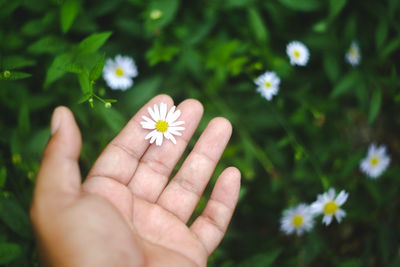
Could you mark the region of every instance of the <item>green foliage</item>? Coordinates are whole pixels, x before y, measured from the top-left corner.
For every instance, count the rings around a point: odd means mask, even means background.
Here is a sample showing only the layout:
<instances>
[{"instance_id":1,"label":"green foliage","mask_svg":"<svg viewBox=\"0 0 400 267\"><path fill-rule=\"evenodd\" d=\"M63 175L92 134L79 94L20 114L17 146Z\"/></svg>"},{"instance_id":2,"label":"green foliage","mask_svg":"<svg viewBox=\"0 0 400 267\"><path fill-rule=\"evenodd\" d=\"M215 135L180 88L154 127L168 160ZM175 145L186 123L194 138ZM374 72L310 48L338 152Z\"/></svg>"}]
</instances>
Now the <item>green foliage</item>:
<instances>
[{"instance_id":1,"label":"green foliage","mask_svg":"<svg viewBox=\"0 0 400 267\"><path fill-rule=\"evenodd\" d=\"M18 244L8 243L7 243L3 242L5 243L0 243L0 264L6 264L10 262L16 258L21 254L21 249L19 245Z\"/></svg>"},{"instance_id":2,"label":"green foliage","mask_svg":"<svg viewBox=\"0 0 400 267\"><path fill-rule=\"evenodd\" d=\"M67 33L79 12L80 6L80 4L78 0L67 0L62 4L61 9L61 14L60 16L61 26L63 33Z\"/></svg>"},{"instance_id":3,"label":"green foliage","mask_svg":"<svg viewBox=\"0 0 400 267\"><path fill-rule=\"evenodd\" d=\"M0 229L0 266L36 266L37 260L28 214L34 181L37 174L43 149L49 137L49 123L53 109L60 104L72 108L82 132L83 146L80 162L83 176L87 173L95 158L136 111L153 96L160 93L170 94L177 103L190 97L200 100L206 110L199 129L203 129L211 117L226 116L232 123L234 129L232 139L224 154L219 168L234 165L242 171L242 187L238 207L225 239L210 259L208 266L399 266L398 241L400 237L398 189L399 185L400 120L397 115L400 105L400 16L400 1L296 0L225 0L215 1L143 0L115 1L47 0L12 1L0 0L0 86ZM302 202L310 203L330 186L350 192L349 200L343 207L347 214L342 223L326 227L317 222L312 232L299 237L286 235L279 230L279 221L284 209ZM132 87L126 91L111 90L101 76L106 60L119 54L135 59L139 74ZM391 158L390 168L378 180L369 180L359 170L359 162L366 154L368 145L373 142L386 145ZM256 93L254 79L267 70L276 72L281 80L279 93L269 102ZM291 66L286 53L286 44L294 40L302 41L310 49L310 60L305 67ZM353 41L358 41L361 53L361 64L353 67L345 62L345 54ZM202 198L195 214L204 207L206 198Z\"/></svg>"}]
</instances>

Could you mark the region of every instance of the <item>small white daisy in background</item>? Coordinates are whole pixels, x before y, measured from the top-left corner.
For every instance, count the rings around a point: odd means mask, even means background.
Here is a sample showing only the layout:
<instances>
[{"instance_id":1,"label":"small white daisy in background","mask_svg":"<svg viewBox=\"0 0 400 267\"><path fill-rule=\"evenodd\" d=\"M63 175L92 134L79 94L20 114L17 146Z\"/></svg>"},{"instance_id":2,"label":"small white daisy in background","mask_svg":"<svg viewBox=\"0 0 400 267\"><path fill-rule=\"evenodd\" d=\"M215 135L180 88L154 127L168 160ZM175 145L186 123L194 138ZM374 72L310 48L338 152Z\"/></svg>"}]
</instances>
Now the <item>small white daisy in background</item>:
<instances>
[{"instance_id":1,"label":"small white daisy in background","mask_svg":"<svg viewBox=\"0 0 400 267\"><path fill-rule=\"evenodd\" d=\"M305 66L307 63L309 59L309 51L307 47L302 43L298 41L291 41L286 47L286 52L290 59L290 64L293 65Z\"/></svg>"},{"instance_id":2,"label":"small white daisy in background","mask_svg":"<svg viewBox=\"0 0 400 267\"><path fill-rule=\"evenodd\" d=\"M118 89L125 90L133 85L133 78L137 76L138 74L137 68L133 59L129 57L125 56L117 55L114 60L110 59L107 59L106 63L103 69L103 77L110 88L114 89Z\"/></svg>"},{"instance_id":3,"label":"small white daisy in background","mask_svg":"<svg viewBox=\"0 0 400 267\"><path fill-rule=\"evenodd\" d=\"M151 145L155 140L157 146L161 146L164 138L171 140L176 145L176 140L173 135L181 136L182 135L181 131L185 128L179 125L184 125L184 121L176 121L181 114L180 110L175 110L176 108L174 105L167 114L167 106L165 103L161 103L159 108L155 103L154 109L148 108L148 111L151 117L151 119L146 116L141 117L146 121L142 121L141 124L144 129L148 129L153 130L147 136L146 134L145 140L150 139Z\"/></svg>"},{"instance_id":4,"label":"small white daisy in background","mask_svg":"<svg viewBox=\"0 0 400 267\"><path fill-rule=\"evenodd\" d=\"M335 190L331 187L328 191L318 196L316 201L311 204L311 209L315 216L316 215L323 214L324 216L322 221L325 225L329 225L332 221L334 215L339 224L344 216L346 216L346 212L339 208L347 201L348 193L343 190L336 196Z\"/></svg>"},{"instance_id":5,"label":"small white daisy in background","mask_svg":"<svg viewBox=\"0 0 400 267\"><path fill-rule=\"evenodd\" d=\"M303 234L304 232L308 232L312 229L314 224L313 215L311 211L309 206L303 203L302 203L294 207L284 211L283 216L281 219L281 230L288 235L294 232L299 236Z\"/></svg>"},{"instance_id":6,"label":"small white daisy in background","mask_svg":"<svg viewBox=\"0 0 400 267\"><path fill-rule=\"evenodd\" d=\"M257 91L265 98L269 101L271 100L273 96L277 94L279 90L280 79L276 74L275 72L268 71L261 75L254 81L256 85L258 85Z\"/></svg>"},{"instance_id":7,"label":"small white daisy in background","mask_svg":"<svg viewBox=\"0 0 400 267\"><path fill-rule=\"evenodd\" d=\"M345 58L350 65L354 66L358 66L360 63L361 59L361 55L359 46L357 42L355 41L353 41L350 46L350 47L345 56Z\"/></svg>"},{"instance_id":8,"label":"small white daisy in background","mask_svg":"<svg viewBox=\"0 0 400 267\"><path fill-rule=\"evenodd\" d=\"M369 147L367 157L361 160L360 164L360 168L362 172L363 172L369 177L373 179L375 179L379 177L388 167L390 163L390 158L386 153L386 146L382 145L378 147L374 144L371 144Z\"/></svg>"}]
</instances>

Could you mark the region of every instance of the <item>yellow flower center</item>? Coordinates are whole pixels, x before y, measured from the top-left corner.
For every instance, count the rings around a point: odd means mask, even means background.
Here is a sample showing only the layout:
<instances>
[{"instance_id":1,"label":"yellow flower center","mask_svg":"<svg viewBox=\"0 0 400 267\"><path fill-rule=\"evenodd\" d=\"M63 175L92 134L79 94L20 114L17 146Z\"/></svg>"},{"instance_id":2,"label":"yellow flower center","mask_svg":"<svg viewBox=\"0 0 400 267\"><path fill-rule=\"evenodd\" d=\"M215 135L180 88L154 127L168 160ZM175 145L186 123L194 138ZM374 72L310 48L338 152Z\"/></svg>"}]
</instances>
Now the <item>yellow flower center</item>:
<instances>
[{"instance_id":1,"label":"yellow flower center","mask_svg":"<svg viewBox=\"0 0 400 267\"><path fill-rule=\"evenodd\" d=\"M156 129L160 132L166 132L168 128L168 122L160 120L158 120L155 127L156 127Z\"/></svg>"},{"instance_id":2,"label":"yellow flower center","mask_svg":"<svg viewBox=\"0 0 400 267\"><path fill-rule=\"evenodd\" d=\"M334 201L329 201L331 202L326 203L324 207L324 213L327 214L332 215L337 211L339 207L338 206Z\"/></svg>"},{"instance_id":3,"label":"yellow flower center","mask_svg":"<svg viewBox=\"0 0 400 267\"><path fill-rule=\"evenodd\" d=\"M271 83L267 81L266 83L265 81L265 86L269 88L270 86L271 88Z\"/></svg>"},{"instance_id":4,"label":"yellow flower center","mask_svg":"<svg viewBox=\"0 0 400 267\"><path fill-rule=\"evenodd\" d=\"M296 227L300 227L303 223L303 217L299 215L297 215L293 217L293 225Z\"/></svg>"},{"instance_id":5,"label":"yellow flower center","mask_svg":"<svg viewBox=\"0 0 400 267\"><path fill-rule=\"evenodd\" d=\"M352 47L353 48L350 48L349 52L350 56L355 57L358 55L357 50L356 49Z\"/></svg>"},{"instance_id":6,"label":"yellow flower center","mask_svg":"<svg viewBox=\"0 0 400 267\"><path fill-rule=\"evenodd\" d=\"M295 52L294 50L294 56L297 58L301 57L300 56L300 52L296 50Z\"/></svg>"},{"instance_id":7,"label":"yellow flower center","mask_svg":"<svg viewBox=\"0 0 400 267\"><path fill-rule=\"evenodd\" d=\"M115 74L120 77L122 77L124 75L124 71L120 68L116 68L115 70Z\"/></svg>"},{"instance_id":8,"label":"yellow flower center","mask_svg":"<svg viewBox=\"0 0 400 267\"><path fill-rule=\"evenodd\" d=\"M379 161L378 157L372 157L371 160L371 164L375 166L376 165L380 162Z\"/></svg>"}]
</instances>

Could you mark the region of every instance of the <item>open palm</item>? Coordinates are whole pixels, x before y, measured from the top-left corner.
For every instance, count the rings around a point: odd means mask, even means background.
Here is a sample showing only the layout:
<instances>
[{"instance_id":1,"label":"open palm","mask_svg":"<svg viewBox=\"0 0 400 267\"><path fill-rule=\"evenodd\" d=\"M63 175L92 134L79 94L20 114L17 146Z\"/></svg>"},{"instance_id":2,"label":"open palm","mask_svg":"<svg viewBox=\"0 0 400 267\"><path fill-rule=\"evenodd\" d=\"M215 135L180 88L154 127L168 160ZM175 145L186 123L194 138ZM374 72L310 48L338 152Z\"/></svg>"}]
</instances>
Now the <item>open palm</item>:
<instances>
[{"instance_id":1,"label":"open palm","mask_svg":"<svg viewBox=\"0 0 400 267\"><path fill-rule=\"evenodd\" d=\"M106 148L95 163L84 183L80 183L79 167L77 161L80 149L80 140L79 131L70 114L66 110L62 111L62 124L58 126L45 152L37 183L31 214L44 260L53 265L60 262L59 252L51 250L52 236L57 235L58 240L67 240L58 243L58 250L64 249L64 253L75 255L81 251L85 252L80 259L75 256L70 260L75 266L86 265L106 266L110 264L114 266L205 266L208 257L223 238L236 204L240 185L240 172L234 167L227 168L219 177L204 212L188 228L187 223L195 208L231 135L231 125L226 119L216 118L211 121L174 177L169 181L170 176L175 166L182 155L200 120L203 112L201 104L194 100L186 100L177 107L183 112L179 120L185 121L185 130L176 145L165 139L162 146L151 145L143 139L149 132L140 126L141 117L147 114L147 107L164 102L170 107L174 104L169 96L159 95L151 100L133 117L119 134ZM46 219L51 216L53 224Z\"/></svg>"}]
</instances>

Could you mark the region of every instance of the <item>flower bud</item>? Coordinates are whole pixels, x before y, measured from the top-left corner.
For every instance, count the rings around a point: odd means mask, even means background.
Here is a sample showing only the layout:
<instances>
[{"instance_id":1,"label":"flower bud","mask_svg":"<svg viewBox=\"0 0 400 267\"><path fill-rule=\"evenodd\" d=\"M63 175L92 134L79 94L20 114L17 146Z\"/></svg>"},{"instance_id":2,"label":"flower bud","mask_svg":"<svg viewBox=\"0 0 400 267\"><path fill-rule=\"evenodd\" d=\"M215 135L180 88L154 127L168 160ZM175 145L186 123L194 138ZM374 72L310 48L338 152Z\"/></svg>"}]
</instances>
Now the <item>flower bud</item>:
<instances>
[{"instance_id":1,"label":"flower bud","mask_svg":"<svg viewBox=\"0 0 400 267\"><path fill-rule=\"evenodd\" d=\"M152 10L150 13L150 17L152 20L156 20L161 18L163 14L162 13L160 10L156 9Z\"/></svg>"},{"instance_id":2,"label":"flower bud","mask_svg":"<svg viewBox=\"0 0 400 267\"><path fill-rule=\"evenodd\" d=\"M4 77L6 78L10 78L11 74L12 73L8 70L5 70L3 73Z\"/></svg>"}]
</instances>

